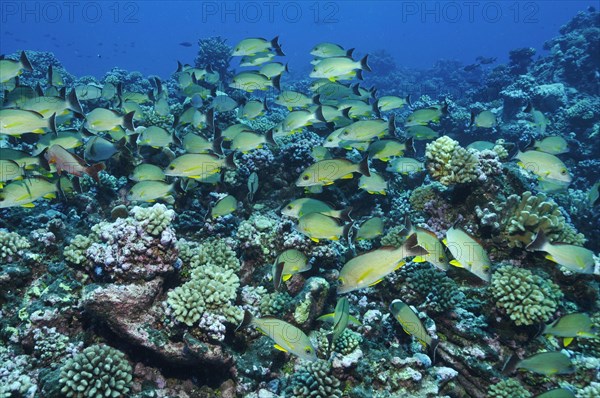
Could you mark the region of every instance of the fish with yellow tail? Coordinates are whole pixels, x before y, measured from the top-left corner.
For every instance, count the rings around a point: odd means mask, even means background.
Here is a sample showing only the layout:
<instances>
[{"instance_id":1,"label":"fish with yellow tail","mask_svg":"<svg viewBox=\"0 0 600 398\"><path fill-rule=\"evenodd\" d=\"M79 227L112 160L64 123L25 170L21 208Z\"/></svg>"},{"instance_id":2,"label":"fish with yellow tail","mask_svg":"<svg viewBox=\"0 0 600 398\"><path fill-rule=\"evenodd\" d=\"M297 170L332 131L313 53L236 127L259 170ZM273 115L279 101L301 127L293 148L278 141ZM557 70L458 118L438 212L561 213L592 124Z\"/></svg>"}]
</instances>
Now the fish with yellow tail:
<instances>
[{"instance_id":1,"label":"fish with yellow tail","mask_svg":"<svg viewBox=\"0 0 600 398\"><path fill-rule=\"evenodd\" d=\"M398 299L392 301L389 308L394 317L401 325L404 331L408 334L416 338L422 345L430 348L433 359L435 356L435 352L440 340L432 338L428 333L427 330L415 312L410 306Z\"/></svg>"},{"instance_id":2,"label":"fish with yellow tail","mask_svg":"<svg viewBox=\"0 0 600 398\"><path fill-rule=\"evenodd\" d=\"M303 253L296 249L289 249L279 254L272 268L274 287L277 291L281 285L281 281L288 281L291 277L297 273L308 271L312 268L312 264L309 263L307 257Z\"/></svg>"},{"instance_id":3,"label":"fish with yellow tail","mask_svg":"<svg viewBox=\"0 0 600 398\"><path fill-rule=\"evenodd\" d=\"M368 158L363 159L359 164L355 164L348 160L338 158L318 161L303 171L296 182L296 186L300 187L321 186L331 185L336 181L340 179L349 179L353 178L353 173L357 172L363 175L371 176L368 165Z\"/></svg>"},{"instance_id":4,"label":"fish with yellow tail","mask_svg":"<svg viewBox=\"0 0 600 398\"><path fill-rule=\"evenodd\" d=\"M478 277L485 282L489 283L491 279L491 262L485 250L478 241L460 228L452 227L446 231L446 237L443 242L448 248L455 259L449 262L456 267L464 268Z\"/></svg>"},{"instance_id":5,"label":"fish with yellow tail","mask_svg":"<svg viewBox=\"0 0 600 398\"><path fill-rule=\"evenodd\" d=\"M288 352L295 355L301 359L309 361L317 361L316 350L309 338L302 330L293 325L278 319L269 317L256 318L246 310L242 323L238 327L236 331L249 325L253 325L275 342L275 348L281 351Z\"/></svg>"},{"instance_id":6,"label":"fish with yellow tail","mask_svg":"<svg viewBox=\"0 0 600 398\"><path fill-rule=\"evenodd\" d=\"M547 335L552 335L558 337L563 337L563 343L566 348L572 342L574 338L585 338L598 339L599 337L593 329L593 324L591 319L586 313L574 313L565 315L550 324L547 324L542 334Z\"/></svg>"},{"instance_id":7,"label":"fish with yellow tail","mask_svg":"<svg viewBox=\"0 0 600 398\"><path fill-rule=\"evenodd\" d=\"M23 70L29 71L33 71L33 68L25 52L22 50L19 60L5 59L0 59L0 83L5 83L9 81L9 80L18 76L23 72Z\"/></svg>"},{"instance_id":8,"label":"fish with yellow tail","mask_svg":"<svg viewBox=\"0 0 600 398\"><path fill-rule=\"evenodd\" d=\"M580 246L558 243L550 243L545 236L542 230L540 230L533 241L525 248L530 251L541 251L547 253L546 258L547 259L561 265L570 271L577 273L590 274L594 272L595 263L594 258L594 253L590 250Z\"/></svg>"},{"instance_id":9,"label":"fish with yellow tail","mask_svg":"<svg viewBox=\"0 0 600 398\"><path fill-rule=\"evenodd\" d=\"M516 369L521 369L547 376L561 375L573 373L575 369L569 357L561 352L541 352L521 360L515 355L509 358L503 369L503 374L510 374Z\"/></svg>"},{"instance_id":10,"label":"fish with yellow tail","mask_svg":"<svg viewBox=\"0 0 600 398\"><path fill-rule=\"evenodd\" d=\"M55 184L39 177L32 177L19 180L13 181L5 186L0 192L0 208L5 208L19 206L28 208L36 206L32 203L41 198L51 199L56 198L56 192L59 190Z\"/></svg>"},{"instance_id":11,"label":"fish with yellow tail","mask_svg":"<svg viewBox=\"0 0 600 398\"><path fill-rule=\"evenodd\" d=\"M84 160L76 155L69 152L61 146L55 144L43 151L43 156L49 165L55 165L58 173L60 174L64 171L65 173L80 177L86 174L90 176L95 182L100 183L98 173L106 168L104 163L97 163L89 166Z\"/></svg>"},{"instance_id":12,"label":"fish with yellow tail","mask_svg":"<svg viewBox=\"0 0 600 398\"><path fill-rule=\"evenodd\" d=\"M311 213L304 216L300 217L298 221L297 230L308 237L315 242L319 242L321 239L338 240L342 236L348 239L348 235L351 229L352 224L342 224L335 218L319 213Z\"/></svg>"},{"instance_id":13,"label":"fish with yellow tail","mask_svg":"<svg viewBox=\"0 0 600 398\"><path fill-rule=\"evenodd\" d=\"M339 285L337 291L339 295L372 286L380 282L387 276L404 265L406 257L422 256L426 255L427 251L418 245L416 234L412 234L401 247L385 246L357 256L344 264L339 274Z\"/></svg>"}]
</instances>

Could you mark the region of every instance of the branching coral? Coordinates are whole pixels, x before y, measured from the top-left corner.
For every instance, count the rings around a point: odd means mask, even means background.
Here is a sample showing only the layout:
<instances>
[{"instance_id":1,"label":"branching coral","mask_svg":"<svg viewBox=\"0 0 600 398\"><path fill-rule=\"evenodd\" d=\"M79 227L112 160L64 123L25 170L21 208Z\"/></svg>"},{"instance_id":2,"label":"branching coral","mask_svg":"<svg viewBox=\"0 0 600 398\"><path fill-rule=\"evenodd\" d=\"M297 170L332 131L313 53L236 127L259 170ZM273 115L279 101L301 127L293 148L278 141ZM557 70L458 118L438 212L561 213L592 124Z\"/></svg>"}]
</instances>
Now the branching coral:
<instances>
[{"instance_id":1,"label":"branching coral","mask_svg":"<svg viewBox=\"0 0 600 398\"><path fill-rule=\"evenodd\" d=\"M550 281L534 274L528 270L509 266L505 266L496 271L493 275L490 287L491 294L496 301L496 305L505 311L510 318L517 326L524 325L531 325L542 322L547 322L556 310L560 300L563 295L559 287Z\"/></svg>"},{"instance_id":2,"label":"branching coral","mask_svg":"<svg viewBox=\"0 0 600 398\"><path fill-rule=\"evenodd\" d=\"M214 71L218 72L222 81L224 81L231 76L231 71L228 70L232 56L231 57L232 47L226 44L226 39L219 36L200 39L198 42L199 47L198 54L195 60L195 67L203 69L210 66Z\"/></svg>"},{"instance_id":3,"label":"branching coral","mask_svg":"<svg viewBox=\"0 0 600 398\"><path fill-rule=\"evenodd\" d=\"M508 379L500 382L491 386L488 392L488 398L528 398L532 395L520 384L518 380L514 379Z\"/></svg>"},{"instance_id":4,"label":"branching coral","mask_svg":"<svg viewBox=\"0 0 600 398\"><path fill-rule=\"evenodd\" d=\"M510 247L524 247L532 241L535 234L541 229L551 242L561 242L578 245L585 243L585 237L577 232L566 220L557 204L542 193L535 195L527 191L520 196L516 194L509 196L504 207L503 216L501 220L501 229L504 237Z\"/></svg>"},{"instance_id":5,"label":"branching coral","mask_svg":"<svg viewBox=\"0 0 600 398\"><path fill-rule=\"evenodd\" d=\"M292 376L286 391L286 397L295 398L342 398L342 391L340 388L341 383L336 377L331 374L331 366L329 362L323 361L309 362L296 371Z\"/></svg>"},{"instance_id":6,"label":"branching coral","mask_svg":"<svg viewBox=\"0 0 600 398\"><path fill-rule=\"evenodd\" d=\"M132 379L132 369L124 354L114 348L102 345L95 345L87 348L66 362L61 371L59 381L62 394L69 398L94 398L109 397L116 398L128 396Z\"/></svg>"},{"instance_id":7,"label":"branching coral","mask_svg":"<svg viewBox=\"0 0 600 398\"><path fill-rule=\"evenodd\" d=\"M427 168L431 176L445 185L449 185L461 183L468 183L474 181L480 176L481 172L479 169L479 159L475 150L462 148L458 142L446 136L442 136L431 143L427 144L426 150Z\"/></svg>"},{"instance_id":8,"label":"branching coral","mask_svg":"<svg viewBox=\"0 0 600 398\"><path fill-rule=\"evenodd\" d=\"M29 248L30 244L28 240L18 234L13 232L9 232L4 229L0 229L0 264L13 262L19 258L24 254L24 250Z\"/></svg>"}]
</instances>

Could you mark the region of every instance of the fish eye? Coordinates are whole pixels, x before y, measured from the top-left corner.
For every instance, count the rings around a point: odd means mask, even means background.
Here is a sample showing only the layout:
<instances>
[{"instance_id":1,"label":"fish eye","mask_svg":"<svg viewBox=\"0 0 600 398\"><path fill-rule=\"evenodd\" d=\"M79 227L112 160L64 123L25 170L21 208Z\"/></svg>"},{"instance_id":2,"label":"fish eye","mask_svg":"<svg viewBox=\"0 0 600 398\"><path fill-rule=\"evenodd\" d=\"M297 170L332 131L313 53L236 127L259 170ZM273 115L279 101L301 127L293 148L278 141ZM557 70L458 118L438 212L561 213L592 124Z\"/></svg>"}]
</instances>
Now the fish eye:
<instances>
[{"instance_id":1,"label":"fish eye","mask_svg":"<svg viewBox=\"0 0 600 398\"><path fill-rule=\"evenodd\" d=\"M564 175L568 172L567 171L566 169L562 169L561 172L562 175Z\"/></svg>"},{"instance_id":2,"label":"fish eye","mask_svg":"<svg viewBox=\"0 0 600 398\"><path fill-rule=\"evenodd\" d=\"M171 170L174 170L176 168L174 167L176 166L173 165L169 166L170 171Z\"/></svg>"},{"instance_id":3,"label":"fish eye","mask_svg":"<svg viewBox=\"0 0 600 398\"><path fill-rule=\"evenodd\" d=\"M288 204L287 209L291 210L293 208L291 207L293 206L289 205Z\"/></svg>"},{"instance_id":4,"label":"fish eye","mask_svg":"<svg viewBox=\"0 0 600 398\"><path fill-rule=\"evenodd\" d=\"M310 352L311 354L312 350L311 348L307 346L306 348L305 346L305 353L309 354Z\"/></svg>"},{"instance_id":5,"label":"fish eye","mask_svg":"<svg viewBox=\"0 0 600 398\"><path fill-rule=\"evenodd\" d=\"M444 259L441 255L438 259L438 261L443 262L444 260Z\"/></svg>"},{"instance_id":6,"label":"fish eye","mask_svg":"<svg viewBox=\"0 0 600 398\"><path fill-rule=\"evenodd\" d=\"M305 181L309 179L309 177L310 176L307 175L303 176L303 180L305 180Z\"/></svg>"}]
</instances>

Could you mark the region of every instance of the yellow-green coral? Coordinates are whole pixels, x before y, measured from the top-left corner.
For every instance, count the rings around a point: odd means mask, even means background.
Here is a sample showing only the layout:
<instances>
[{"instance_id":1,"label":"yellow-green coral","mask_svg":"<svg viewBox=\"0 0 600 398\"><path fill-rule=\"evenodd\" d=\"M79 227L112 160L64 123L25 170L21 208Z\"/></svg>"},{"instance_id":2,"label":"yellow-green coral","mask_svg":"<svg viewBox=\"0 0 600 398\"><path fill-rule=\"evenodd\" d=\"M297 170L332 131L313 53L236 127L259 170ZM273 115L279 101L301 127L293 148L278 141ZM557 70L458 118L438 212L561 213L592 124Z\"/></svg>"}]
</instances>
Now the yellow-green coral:
<instances>
[{"instance_id":1,"label":"yellow-green coral","mask_svg":"<svg viewBox=\"0 0 600 398\"><path fill-rule=\"evenodd\" d=\"M427 169L432 177L445 185L449 185L461 183L468 183L476 180L480 173L478 166L479 160L475 150L470 149L466 149L460 146L458 142L445 135L426 145Z\"/></svg>"},{"instance_id":2,"label":"yellow-green coral","mask_svg":"<svg viewBox=\"0 0 600 398\"><path fill-rule=\"evenodd\" d=\"M487 398L528 398L532 395L520 384L518 380L514 379L507 379L493 385L489 388Z\"/></svg>"},{"instance_id":3,"label":"yellow-green coral","mask_svg":"<svg viewBox=\"0 0 600 398\"><path fill-rule=\"evenodd\" d=\"M78 234L71 240L70 245L66 246L63 253L66 260L74 264L79 265L83 264L86 260L86 251L94 241L91 236L85 236Z\"/></svg>"},{"instance_id":4,"label":"yellow-green coral","mask_svg":"<svg viewBox=\"0 0 600 398\"><path fill-rule=\"evenodd\" d=\"M6 263L14 261L22 256L24 250L29 248L30 244L28 240L18 234L13 232L9 232L4 229L0 229L0 263Z\"/></svg>"},{"instance_id":5,"label":"yellow-green coral","mask_svg":"<svg viewBox=\"0 0 600 398\"><path fill-rule=\"evenodd\" d=\"M563 295L559 287L550 281L534 274L529 270L510 266L506 266L497 270L493 275L490 287L490 291L498 307L504 310L510 318L517 326L538 324L549 320L557 309L559 302Z\"/></svg>"},{"instance_id":6,"label":"yellow-green coral","mask_svg":"<svg viewBox=\"0 0 600 398\"><path fill-rule=\"evenodd\" d=\"M130 212L132 216L136 219L149 234L156 236L160 235L170 224L175 216L174 210L170 210L163 204L155 204L154 206L146 208L135 206Z\"/></svg>"},{"instance_id":7,"label":"yellow-green coral","mask_svg":"<svg viewBox=\"0 0 600 398\"><path fill-rule=\"evenodd\" d=\"M545 194L541 193L534 195L531 192L527 191L520 196L515 194L508 197L505 207L503 219L501 221L503 233L505 239L510 247L524 247L532 241L535 234L541 229L551 242L561 242L578 245L582 245L586 242L584 235L579 233L568 223L562 214L559 207L553 200L548 198Z\"/></svg>"}]
</instances>

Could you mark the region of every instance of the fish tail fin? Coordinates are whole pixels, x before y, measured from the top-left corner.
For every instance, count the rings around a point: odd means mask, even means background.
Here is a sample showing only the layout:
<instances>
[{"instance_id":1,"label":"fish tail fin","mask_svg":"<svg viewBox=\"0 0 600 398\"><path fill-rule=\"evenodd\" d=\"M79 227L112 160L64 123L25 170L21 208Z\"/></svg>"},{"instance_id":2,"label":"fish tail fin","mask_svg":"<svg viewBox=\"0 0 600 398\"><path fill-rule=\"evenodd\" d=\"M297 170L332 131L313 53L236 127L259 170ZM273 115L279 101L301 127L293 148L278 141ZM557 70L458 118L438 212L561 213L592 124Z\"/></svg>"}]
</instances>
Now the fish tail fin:
<instances>
[{"instance_id":1,"label":"fish tail fin","mask_svg":"<svg viewBox=\"0 0 600 398\"><path fill-rule=\"evenodd\" d=\"M438 338L434 338L433 340L432 338L431 344L429 348L429 355L431 359L433 365L435 364L436 360L437 349L438 349L440 341Z\"/></svg>"},{"instance_id":2,"label":"fish tail fin","mask_svg":"<svg viewBox=\"0 0 600 398\"><path fill-rule=\"evenodd\" d=\"M353 220L350 215L353 209L351 206L346 208L341 211L339 217L340 219L348 222L352 222Z\"/></svg>"},{"instance_id":3,"label":"fish tail fin","mask_svg":"<svg viewBox=\"0 0 600 398\"><path fill-rule=\"evenodd\" d=\"M377 118L381 118L381 113L379 107L379 100L376 100L376 101L372 103L372 111Z\"/></svg>"},{"instance_id":4,"label":"fish tail fin","mask_svg":"<svg viewBox=\"0 0 600 398\"><path fill-rule=\"evenodd\" d=\"M288 64L287 62L284 67L284 71L288 73L289 73L289 69Z\"/></svg>"},{"instance_id":5,"label":"fish tail fin","mask_svg":"<svg viewBox=\"0 0 600 398\"><path fill-rule=\"evenodd\" d=\"M274 288L277 291L281 285L282 279L282 274L285 263L283 262L279 262L275 267L275 272L273 276Z\"/></svg>"},{"instance_id":6,"label":"fish tail fin","mask_svg":"<svg viewBox=\"0 0 600 398\"><path fill-rule=\"evenodd\" d=\"M430 253L419 245L418 244L417 235L418 234L414 233L409 236L403 245L404 250L407 257L416 256L424 256Z\"/></svg>"},{"instance_id":7,"label":"fish tail fin","mask_svg":"<svg viewBox=\"0 0 600 398\"><path fill-rule=\"evenodd\" d=\"M388 135L394 135L396 130L395 115L393 114L389 117L388 124Z\"/></svg>"},{"instance_id":8,"label":"fish tail fin","mask_svg":"<svg viewBox=\"0 0 600 398\"><path fill-rule=\"evenodd\" d=\"M235 162L235 157L234 159L235 152L231 152L225 159L225 164L224 162L225 167L232 170L236 170L237 168L237 166Z\"/></svg>"},{"instance_id":9,"label":"fish tail fin","mask_svg":"<svg viewBox=\"0 0 600 398\"><path fill-rule=\"evenodd\" d=\"M412 107L411 94L408 94L405 99L407 103L410 106L408 107Z\"/></svg>"},{"instance_id":10,"label":"fish tail fin","mask_svg":"<svg viewBox=\"0 0 600 398\"><path fill-rule=\"evenodd\" d=\"M351 119L350 110L351 112L351 107L347 107L349 108L345 108L342 110L342 114L345 118L350 119Z\"/></svg>"},{"instance_id":11,"label":"fish tail fin","mask_svg":"<svg viewBox=\"0 0 600 398\"><path fill-rule=\"evenodd\" d=\"M350 235L353 229L353 225L354 225L352 222L345 225L344 225L342 234L348 243L350 241L351 236Z\"/></svg>"},{"instance_id":12,"label":"fish tail fin","mask_svg":"<svg viewBox=\"0 0 600 398\"><path fill-rule=\"evenodd\" d=\"M246 327L251 324L254 318L252 314L247 310L245 310L243 318L241 322L235 330L236 332L241 329Z\"/></svg>"},{"instance_id":13,"label":"fish tail fin","mask_svg":"<svg viewBox=\"0 0 600 398\"><path fill-rule=\"evenodd\" d=\"M352 84L351 89L354 95L359 96L361 96L360 87L359 83L357 83L353 85Z\"/></svg>"},{"instance_id":14,"label":"fish tail fin","mask_svg":"<svg viewBox=\"0 0 600 398\"><path fill-rule=\"evenodd\" d=\"M69 109L75 112L76 114L83 115L83 111L75 90L76 89L72 89L69 94L67 98L67 102Z\"/></svg>"},{"instance_id":15,"label":"fish tail fin","mask_svg":"<svg viewBox=\"0 0 600 398\"><path fill-rule=\"evenodd\" d=\"M31 72L33 71L33 69L32 65L29 60L25 52L26 51L22 51L20 57L20 61L23 66L23 68Z\"/></svg>"},{"instance_id":16,"label":"fish tail fin","mask_svg":"<svg viewBox=\"0 0 600 398\"><path fill-rule=\"evenodd\" d=\"M48 119L48 126L47 126L50 131L56 135L57 135L56 117L56 113L53 113Z\"/></svg>"},{"instance_id":17,"label":"fish tail fin","mask_svg":"<svg viewBox=\"0 0 600 398\"><path fill-rule=\"evenodd\" d=\"M361 69L366 71L371 72L372 71L369 65L368 64L368 56L370 55L366 54L360 61Z\"/></svg>"},{"instance_id":18,"label":"fish tail fin","mask_svg":"<svg viewBox=\"0 0 600 398\"><path fill-rule=\"evenodd\" d=\"M264 111L267 112L271 110L268 105L267 99L266 96L262 102L263 102Z\"/></svg>"},{"instance_id":19,"label":"fish tail fin","mask_svg":"<svg viewBox=\"0 0 600 398\"><path fill-rule=\"evenodd\" d=\"M53 76L53 69L52 65L49 65L48 68L47 77L48 75L48 80L47 84L48 86L52 86Z\"/></svg>"},{"instance_id":20,"label":"fish tail fin","mask_svg":"<svg viewBox=\"0 0 600 398\"><path fill-rule=\"evenodd\" d=\"M273 129L269 129L266 133L266 142L271 145L276 146L278 145L274 139L274 134Z\"/></svg>"},{"instance_id":21,"label":"fish tail fin","mask_svg":"<svg viewBox=\"0 0 600 398\"><path fill-rule=\"evenodd\" d=\"M86 168L86 172L96 183L100 183L100 180L98 175L100 171L104 170L106 168L105 163L101 162L102 163L97 163L90 166Z\"/></svg>"},{"instance_id":22,"label":"fish tail fin","mask_svg":"<svg viewBox=\"0 0 600 398\"><path fill-rule=\"evenodd\" d=\"M404 226L402 230L401 229L400 234L405 235L409 235L413 230L413 226L411 221L408 215L406 215L405 218L404 222Z\"/></svg>"},{"instance_id":23,"label":"fish tail fin","mask_svg":"<svg viewBox=\"0 0 600 398\"><path fill-rule=\"evenodd\" d=\"M471 110L470 121L470 122L468 127L472 127L475 121L476 114L474 110Z\"/></svg>"},{"instance_id":24,"label":"fish tail fin","mask_svg":"<svg viewBox=\"0 0 600 398\"><path fill-rule=\"evenodd\" d=\"M276 36L275 38L271 40L271 45L272 47L275 51L278 56L285 56L285 53L282 51L280 43L278 42L279 38L279 36Z\"/></svg>"},{"instance_id":25,"label":"fish tail fin","mask_svg":"<svg viewBox=\"0 0 600 398\"><path fill-rule=\"evenodd\" d=\"M520 360L518 356L515 354L511 354L505 362L501 370L501 373L506 376L507 376L514 372L514 371Z\"/></svg>"},{"instance_id":26,"label":"fish tail fin","mask_svg":"<svg viewBox=\"0 0 600 398\"><path fill-rule=\"evenodd\" d=\"M416 153L416 149L414 143L414 137L410 136L405 142L405 148L406 146L405 152L405 156L412 157L414 157Z\"/></svg>"},{"instance_id":27,"label":"fish tail fin","mask_svg":"<svg viewBox=\"0 0 600 398\"><path fill-rule=\"evenodd\" d=\"M206 117L206 121L207 125L214 133L215 126L214 119L214 108L209 108L205 116Z\"/></svg>"},{"instance_id":28,"label":"fish tail fin","mask_svg":"<svg viewBox=\"0 0 600 398\"><path fill-rule=\"evenodd\" d=\"M363 79L362 70L360 69L356 71L356 77L357 79L363 81L361 80L365 80Z\"/></svg>"},{"instance_id":29,"label":"fish tail fin","mask_svg":"<svg viewBox=\"0 0 600 398\"><path fill-rule=\"evenodd\" d=\"M351 48L346 51L346 57L351 58L352 58L354 50L355 50L355 48Z\"/></svg>"},{"instance_id":30,"label":"fish tail fin","mask_svg":"<svg viewBox=\"0 0 600 398\"><path fill-rule=\"evenodd\" d=\"M528 105L523 110L524 113L530 113L533 109L533 107L530 101L526 104Z\"/></svg>"},{"instance_id":31,"label":"fish tail fin","mask_svg":"<svg viewBox=\"0 0 600 398\"><path fill-rule=\"evenodd\" d=\"M123 116L123 127L128 130L135 131L135 126L134 128L133 120L135 113L135 111L132 111Z\"/></svg>"},{"instance_id":32,"label":"fish tail fin","mask_svg":"<svg viewBox=\"0 0 600 398\"><path fill-rule=\"evenodd\" d=\"M177 61L177 68L175 73L182 72L183 68L183 66L181 62L179 61Z\"/></svg>"},{"instance_id":33,"label":"fish tail fin","mask_svg":"<svg viewBox=\"0 0 600 398\"><path fill-rule=\"evenodd\" d=\"M223 137L219 136L214 138L212 148L215 153L219 155L223 155L223 149L222 145L223 141Z\"/></svg>"},{"instance_id":34,"label":"fish tail fin","mask_svg":"<svg viewBox=\"0 0 600 398\"><path fill-rule=\"evenodd\" d=\"M317 95L315 95L312 99L313 104L318 105L322 105L321 100L321 95L319 94Z\"/></svg>"},{"instance_id":35,"label":"fish tail fin","mask_svg":"<svg viewBox=\"0 0 600 398\"><path fill-rule=\"evenodd\" d=\"M536 235L533 241L526 246L526 250L531 251L543 251L543 247L548 243L548 241L544 234L543 230L540 229Z\"/></svg>"},{"instance_id":36,"label":"fish tail fin","mask_svg":"<svg viewBox=\"0 0 600 398\"><path fill-rule=\"evenodd\" d=\"M368 160L368 156L367 155L358 165L358 169L357 171L361 174L367 177L370 177L371 175L369 168Z\"/></svg>"},{"instance_id":37,"label":"fish tail fin","mask_svg":"<svg viewBox=\"0 0 600 398\"><path fill-rule=\"evenodd\" d=\"M320 104L315 111L314 115L316 119L320 121L321 122L327 123L327 121L324 116L322 107Z\"/></svg>"},{"instance_id":38,"label":"fish tail fin","mask_svg":"<svg viewBox=\"0 0 600 398\"><path fill-rule=\"evenodd\" d=\"M278 91L281 92L281 74L278 75L273 77L272 80L273 87Z\"/></svg>"}]
</instances>

